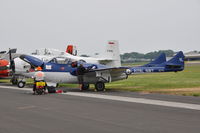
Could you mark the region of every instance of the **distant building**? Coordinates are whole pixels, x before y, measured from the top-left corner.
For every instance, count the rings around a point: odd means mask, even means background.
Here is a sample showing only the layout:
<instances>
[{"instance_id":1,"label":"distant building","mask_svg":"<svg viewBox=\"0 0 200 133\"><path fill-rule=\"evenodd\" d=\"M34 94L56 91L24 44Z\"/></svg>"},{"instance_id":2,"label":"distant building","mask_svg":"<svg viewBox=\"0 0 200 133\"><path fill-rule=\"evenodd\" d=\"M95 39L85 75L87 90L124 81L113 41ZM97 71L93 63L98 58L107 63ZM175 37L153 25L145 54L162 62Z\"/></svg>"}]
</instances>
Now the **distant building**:
<instances>
[{"instance_id":1,"label":"distant building","mask_svg":"<svg viewBox=\"0 0 200 133\"><path fill-rule=\"evenodd\" d=\"M198 61L196 60L200 61L200 52L198 51L192 51L184 54L185 56L185 60L188 61Z\"/></svg>"}]
</instances>

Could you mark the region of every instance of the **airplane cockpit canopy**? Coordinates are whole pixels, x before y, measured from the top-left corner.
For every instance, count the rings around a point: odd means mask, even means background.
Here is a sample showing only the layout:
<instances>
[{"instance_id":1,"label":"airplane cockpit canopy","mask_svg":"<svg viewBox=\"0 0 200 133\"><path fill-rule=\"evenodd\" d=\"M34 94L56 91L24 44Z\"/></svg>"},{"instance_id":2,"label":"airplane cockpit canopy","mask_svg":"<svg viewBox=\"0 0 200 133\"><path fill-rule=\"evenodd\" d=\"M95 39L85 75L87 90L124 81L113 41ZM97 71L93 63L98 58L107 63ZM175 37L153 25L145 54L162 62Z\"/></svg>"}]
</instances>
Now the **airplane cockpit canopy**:
<instances>
[{"instance_id":1,"label":"airplane cockpit canopy","mask_svg":"<svg viewBox=\"0 0 200 133\"><path fill-rule=\"evenodd\" d=\"M71 63L71 59L62 57L57 57L53 58L53 59L48 62L50 63L63 64L67 64Z\"/></svg>"}]
</instances>

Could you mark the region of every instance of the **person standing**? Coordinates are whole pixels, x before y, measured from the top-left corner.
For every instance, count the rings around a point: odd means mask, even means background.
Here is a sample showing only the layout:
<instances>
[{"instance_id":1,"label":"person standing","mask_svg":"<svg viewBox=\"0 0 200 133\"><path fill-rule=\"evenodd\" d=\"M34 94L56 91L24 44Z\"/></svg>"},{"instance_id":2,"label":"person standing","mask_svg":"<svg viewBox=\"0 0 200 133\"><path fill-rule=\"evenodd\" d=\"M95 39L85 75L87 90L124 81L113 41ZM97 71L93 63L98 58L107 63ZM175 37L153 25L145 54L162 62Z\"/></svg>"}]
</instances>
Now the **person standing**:
<instances>
[{"instance_id":1,"label":"person standing","mask_svg":"<svg viewBox=\"0 0 200 133\"><path fill-rule=\"evenodd\" d=\"M84 68L82 64L80 64L77 68L77 75L79 84L79 88L82 90L82 85L84 82L84 78L83 77L86 70L85 67Z\"/></svg>"}]
</instances>

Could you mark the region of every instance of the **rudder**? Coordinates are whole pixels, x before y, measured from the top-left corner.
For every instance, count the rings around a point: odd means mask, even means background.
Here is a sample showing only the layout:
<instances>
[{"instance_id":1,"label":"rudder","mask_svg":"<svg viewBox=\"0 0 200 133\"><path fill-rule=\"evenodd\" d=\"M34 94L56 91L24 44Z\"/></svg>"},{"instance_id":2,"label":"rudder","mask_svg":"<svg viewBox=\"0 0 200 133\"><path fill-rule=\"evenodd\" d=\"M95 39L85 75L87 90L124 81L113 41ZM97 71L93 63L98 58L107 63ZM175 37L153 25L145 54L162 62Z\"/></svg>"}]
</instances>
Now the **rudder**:
<instances>
[{"instance_id":1,"label":"rudder","mask_svg":"<svg viewBox=\"0 0 200 133\"><path fill-rule=\"evenodd\" d=\"M105 65L116 67L120 67L121 65L121 61L119 49L119 45L118 41L114 40L110 40L109 42L108 40L108 43L106 47L105 56L104 58L107 58L113 60L109 62Z\"/></svg>"}]
</instances>

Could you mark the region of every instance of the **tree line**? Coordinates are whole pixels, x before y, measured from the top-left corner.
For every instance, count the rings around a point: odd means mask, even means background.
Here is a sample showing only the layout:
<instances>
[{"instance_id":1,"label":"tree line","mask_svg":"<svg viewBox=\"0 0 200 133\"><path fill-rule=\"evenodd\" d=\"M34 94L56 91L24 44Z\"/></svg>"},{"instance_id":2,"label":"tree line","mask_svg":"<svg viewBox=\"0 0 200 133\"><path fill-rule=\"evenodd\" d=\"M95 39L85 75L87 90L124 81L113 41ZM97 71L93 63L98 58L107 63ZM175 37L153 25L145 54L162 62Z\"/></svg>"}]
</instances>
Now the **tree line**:
<instances>
[{"instance_id":1,"label":"tree line","mask_svg":"<svg viewBox=\"0 0 200 133\"><path fill-rule=\"evenodd\" d=\"M120 55L121 57L122 62L126 62L139 61L150 61L154 59L160 55L161 53L165 53L167 57L171 57L176 53L172 50L160 50L158 51L150 52L145 54L136 52L126 53Z\"/></svg>"}]
</instances>

